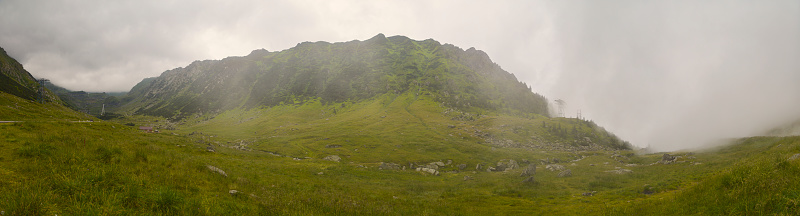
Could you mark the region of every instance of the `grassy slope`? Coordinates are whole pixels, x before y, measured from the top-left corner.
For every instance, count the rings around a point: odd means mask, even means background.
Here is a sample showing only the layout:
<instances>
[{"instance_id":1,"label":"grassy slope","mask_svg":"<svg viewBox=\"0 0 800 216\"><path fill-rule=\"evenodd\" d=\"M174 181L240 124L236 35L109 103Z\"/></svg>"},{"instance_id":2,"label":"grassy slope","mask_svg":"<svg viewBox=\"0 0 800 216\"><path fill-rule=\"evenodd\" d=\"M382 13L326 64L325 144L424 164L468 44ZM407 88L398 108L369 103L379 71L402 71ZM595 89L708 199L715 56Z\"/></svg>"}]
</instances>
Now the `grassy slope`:
<instances>
[{"instance_id":1,"label":"grassy slope","mask_svg":"<svg viewBox=\"0 0 800 216\"><path fill-rule=\"evenodd\" d=\"M425 97L387 95L385 99L364 103L337 105L336 115L329 106L311 103L296 107L282 106L259 110L233 110L203 122L207 117L199 116L177 130L158 134L141 133L130 127L108 122L76 123L65 121L49 121L50 117L66 119L77 114L33 103L23 105L28 119L46 121L0 124L0 165L0 210L12 215L53 214L213 214L279 214L462 215L545 214L720 214L792 213L798 210L798 160L788 162L785 158L800 152L800 138L751 138L713 152L697 152L694 159L681 158L682 163L648 165L660 159L660 155L636 156L626 151L616 152L622 156L614 160L612 151L578 152L560 152L521 148L495 148L470 133L476 129L511 139L532 135L551 140L532 127L530 134L514 132L513 127L570 120L541 118L527 119L490 115L474 121L456 121L441 115L444 110ZM535 183L522 183L519 169L505 172L473 171L476 163L490 164L504 158L536 160L546 158L573 159L578 154L585 156L581 161L559 163L572 170L573 177L560 178L540 164ZM409 170L379 170L376 162L423 163L449 160L470 165L465 171L432 176ZM21 102L4 97L0 102L0 113L12 113L9 108ZM250 143L251 152L227 148L243 141ZM344 157L340 163L319 159L330 153ZM634 173L620 175L606 172L617 167L629 169ZM225 177L207 169L205 165L212 165L228 172ZM258 150L270 151L305 159L275 156ZM204 151L209 144L216 146L216 154ZM655 194L642 194L646 183ZM598 191L594 196L580 196L587 191ZM241 191L237 196L228 194L231 189ZM326 145L342 145L338 148L325 148ZM155 119L141 118L139 124ZM440 170L457 170L451 165ZM195 130L204 134L187 135ZM623 164L639 164L632 168Z\"/></svg>"}]
</instances>

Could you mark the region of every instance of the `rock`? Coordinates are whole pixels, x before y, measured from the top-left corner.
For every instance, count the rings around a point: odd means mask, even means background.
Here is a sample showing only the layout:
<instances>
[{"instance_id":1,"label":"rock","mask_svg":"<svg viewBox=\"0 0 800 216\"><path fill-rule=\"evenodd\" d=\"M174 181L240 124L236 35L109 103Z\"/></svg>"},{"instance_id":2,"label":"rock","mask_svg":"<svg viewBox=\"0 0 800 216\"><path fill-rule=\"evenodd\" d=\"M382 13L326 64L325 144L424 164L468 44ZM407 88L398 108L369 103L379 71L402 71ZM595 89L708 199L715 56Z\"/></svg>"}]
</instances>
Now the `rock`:
<instances>
[{"instance_id":1,"label":"rock","mask_svg":"<svg viewBox=\"0 0 800 216\"><path fill-rule=\"evenodd\" d=\"M444 165L448 166L452 164L454 162L451 160L447 160L447 163Z\"/></svg>"},{"instance_id":2,"label":"rock","mask_svg":"<svg viewBox=\"0 0 800 216\"><path fill-rule=\"evenodd\" d=\"M519 168L519 165L515 160L511 159L503 159L497 163L498 169L499 171L499 167L503 166L505 168L502 170L510 170Z\"/></svg>"},{"instance_id":3,"label":"rock","mask_svg":"<svg viewBox=\"0 0 800 216\"><path fill-rule=\"evenodd\" d=\"M534 176L530 176L528 177L524 180L521 182L526 183L531 183L535 182Z\"/></svg>"},{"instance_id":4,"label":"rock","mask_svg":"<svg viewBox=\"0 0 800 216\"><path fill-rule=\"evenodd\" d=\"M557 176L560 177L568 177L572 176L572 173L570 169L567 169L559 173L558 174Z\"/></svg>"},{"instance_id":5,"label":"rock","mask_svg":"<svg viewBox=\"0 0 800 216\"><path fill-rule=\"evenodd\" d=\"M654 188L651 186L647 184L645 184L643 188L643 189L642 193L647 195L655 193Z\"/></svg>"},{"instance_id":6,"label":"rock","mask_svg":"<svg viewBox=\"0 0 800 216\"><path fill-rule=\"evenodd\" d=\"M460 170L464 170L465 169L467 165L465 164L460 164L456 167Z\"/></svg>"},{"instance_id":7,"label":"rock","mask_svg":"<svg viewBox=\"0 0 800 216\"><path fill-rule=\"evenodd\" d=\"M448 128L454 128L457 126L453 125L448 125Z\"/></svg>"},{"instance_id":8,"label":"rock","mask_svg":"<svg viewBox=\"0 0 800 216\"><path fill-rule=\"evenodd\" d=\"M463 180L465 181L473 179L470 177L472 176L464 176Z\"/></svg>"},{"instance_id":9,"label":"rock","mask_svg":"<svg viewBox=\"0 0 800 216\"><path fill-rule=\"evenodd\" d=\"M478 163L476 166L476 170L482 170L483 168L482 164Z\"/></svg>"},{"instance_id":10,"label":"rock","mask_svg":"<svg viewBox=\"0 0 800 216\"><path fill-rule=\"evenodd\" d=\"M629 167L635 167L639 165L637 164L627 164L624 166Z\"/></svg>"},{"instance_id":11,"label":"rock","mask_svg":"<svg viewBox=\"0 0 800 216\"><path fill-rule=\"evenodd\" d=\"M589 164L589 166L596 166L593 164Z\"/></svg>"},{"instance_id":12,"label":"rock","mask_svg":"<svg viewBox=\"0 0 800 216\"><path fill-rule=\"evenodd\" d=\"M504 164L500 164L502 165L497 165L499 166L495 167L496 171L505 171L507 168L508 167Z\"/></svg>"},{"instance_id":13,"label":"rock","mask_svg":"<svg viewBox=\"0 0 800 216\"><path fill-rule=\"evenodd\" d=\"M235 195L239 193L239 191L235 190L229 190L229 194L231 195Z\"/></svg>"},{"instance_id":14,"label":"rock","mask_svg":"<svg viewBox=\"0 0 800 216\"><path fill-rule=\"evenodd\" d=\"M536 165L533 163L531 163L524 169L520 175L522 177L527 176L531 176L535 175L536 169Z\"/></svg>"},{"instance_id":15,"label":"rock","mask_svg":"<svg viewBox=\"0 0 800 216\"><path fill-rule=\"evenodd\" d=\"M339 148L343 146L339 145L336 145L332 144L330 145L326 145L325 148Z\"/></svg>"},{"instance_id":16,"label":"rock","mask_svg":"<svg viewBox=\"0 0 800 216\"><path fill-rule=\"evenodd\" d=\"M420 167L416 169L418 170L417 171L425 172L430 174L438 176L439 174L439 172L437 170L428 168L426 167Z\"/></svg>"},{"instance_id":17,"label":"rock","mask_svg":"<svg viewBox=\"0 0 800 216\"><path fill-rule=\"evenodd\" d=\"M216 167L210 165L206 165L208 166L206 167L212 171L219 173L219 174L227 177L228 176L225 171L222 170Z\"/></svg>"},{"instance_id":18,"label":"rock","mask_svg":"<svg viewBox=\"0 0 800 216\"><path fill-rule=\"evenodd\" d=\"M392 163L387 163L381 162L380 166L379 167L380 170L400 170L401 168L402 167L398 164Z\"/></svg>"},{"instance_id":19,"label":"rock","mask_svg":"<svg viewBox=\"0 0 800 216\"><path fill-rule=\"evenodd\" d=\"M798 159L800 159L800 153L796 154L792 155L794 156L789 157L788 161L792 161Z\"/></svg>"},{"instance_id":20,"label":"rock","mask_svg":"<svg viewBox=\"0 0 800 216\"><path fill-rule=\"evenodd\" d=\"M439 161L440 162L435 162L429 163L435 165L439 167L442 167L446 165L444 163Z\"/></svg>"},{"instance_id":21,"label":"rock","mask_svg":"<svg viewBox=\"0 0 800 216\"><path fill-rule=\"evenodd\" d=\"M323 175L324 173L323 172L319 172L319 173L316 174L318 175Z\"/></svg>"},{"instance_id":22,"label":"rock","mask_svg":"<svg viewBox=\"0 0 800 216\"><path fill-rule=\"evenodd\" d=\"M586 192L581 194L584 196L593 196L594 193L595 195L596 191L591 191L593 192Z\"/></svg>"},{"instance_id":23,"label":"rock","mask_svg":"<svg viewBox=\"0 0 800 216\"><path fill-rule=\"evenodd\" d=\"M606 171L604 172L608 172L617 174L621 174L632 173L633 171L626 169L615 169L617 170L612 170Z\"/></svg>"},{"instance_id":24,"label":"rock","mask_svg":"<svg viewBox=\"0 0 800 216\"><path fill-rule=\"evenodd\" d=\"M669 155L670 154L664 154L663 156L662 154L662 159L657 163L666 164L670 164L674 162L677 158L677 157Z\"/></svg>"},{"instance_id":25,"label":"rock","mask_svg":"<svg viewBox=\"0 0 800 216\"><path fill-rule=\"evenodd\" d=\"M546 169L550 171L561 171L567 169L562 165L555 164L551 164L546 166Z\"/></svg>"},{"instance_id":26,"label":"rock","mask_svg":"<svg viewBox=\"0 0 800 216\"><path fill-rule=\"evenodd\" d=\"M211 145L207 146L207 152L215 152L215 148Z\"/></svg>"},{"instance_id":27,"label":"rock","mask_svg":"<svg viewBox=\"0 0 800 216\"><path fill-rule=\"evenodd\" d=\"M497 170L497 169L493 167L489 166L486 170L488 172L498 171Z\"/></svg>"},{"instance_id":28,"label":"rock","mask_svg":"<svg viewBox=\"0 0 800 216\"><path fill-rule=\"evenodd\" d=\"M340 162L342 158L337 155L330 155L325 157L324 156L323 160L333 161L336 162Z\"/></svg>"}]
</instances>

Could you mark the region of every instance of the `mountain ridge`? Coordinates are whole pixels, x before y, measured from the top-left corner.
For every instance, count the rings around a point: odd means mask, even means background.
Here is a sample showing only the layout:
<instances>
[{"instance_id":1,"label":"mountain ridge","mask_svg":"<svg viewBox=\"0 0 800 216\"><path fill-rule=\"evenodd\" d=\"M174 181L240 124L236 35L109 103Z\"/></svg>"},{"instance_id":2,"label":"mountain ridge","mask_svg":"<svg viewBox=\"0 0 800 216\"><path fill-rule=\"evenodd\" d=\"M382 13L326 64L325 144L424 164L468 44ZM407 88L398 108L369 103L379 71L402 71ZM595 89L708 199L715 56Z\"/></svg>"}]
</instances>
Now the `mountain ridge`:
<instances>
[{"instance_id":1,"label":"mountain ridge","mask_svg":"<svg viewBox=\"0 0 800 216\"><path fill-rule=\"evenodd\" d=\"M548 116L546 98L531 91L529 86L517 80L514 75L505 71L492 61L485 52L472 48L465 50L450 44L442 44L432 39L418 41L402 36L385 37L382 33L367 40L331 43L327 42L303 42L292 48L275 52L271 52L263 49L255 50L246 56L230 57L219 60L196 61L186 66L166 71L154 79L146 79L133 88L123 101L129 101L120 111L129 113L153 115L179 119L195 113L217 113L239 107L248 108L268 107L283 104L301 103L312 98L319 98L325 103L336 103L373 98L386 93L400 93L408 91L434 95L437 101L446 106L469 111L485 111L523 114L528 112Z\"/></svg>"}]
</instances>

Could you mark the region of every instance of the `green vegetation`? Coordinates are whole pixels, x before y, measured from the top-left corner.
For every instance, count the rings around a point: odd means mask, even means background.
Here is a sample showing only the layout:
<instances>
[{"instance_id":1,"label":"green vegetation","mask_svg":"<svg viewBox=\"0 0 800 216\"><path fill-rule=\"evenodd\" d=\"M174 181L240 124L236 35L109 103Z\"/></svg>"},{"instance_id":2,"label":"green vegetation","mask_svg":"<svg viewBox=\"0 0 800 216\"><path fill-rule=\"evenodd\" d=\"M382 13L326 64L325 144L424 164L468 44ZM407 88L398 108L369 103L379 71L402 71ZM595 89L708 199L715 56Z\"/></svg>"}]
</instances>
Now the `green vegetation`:
<instances>
[{"instance_id":1,"label":"green vegetation","mask_svg":"<svg viewBox=\"0 0 800 216\"><path fill-rule=\"evenodd\" d=\"M474 115L458 112L439 105L431 98L405 94L368 102L327 104L314 100L302 104L278 106L266 109L233 110L214 116L196 115L173 124L162 118L142 116L118 120L135 126L106 122L41 121L52 116L67 120L82 116L56 105L42 105L4 94L0 111L10 113L9 105L18 104L30 113L26 122L0 124L0 159L0 210L10 215L141 214L170 215L268 214L401 215L482 215L545 213L560 214L787 214L797 213L799 160L787 161L791 155L800 153L800 137L770 137L745 139L713 151L675 154L683 157L672 164L652 164L662 159L660 155L637 155L627 150L614 150L612 144L595 150L545 150L557 146L583 146L568 143L569 137L549 133L543 125L559 125L589 134L591 123L571 119L538 117L524 118L500 114ZM501 172L475 171L475 165L492 166L502 159L515 159L523 168L528 162L538 164L534 183L524 183L520 168ZM454 163L440 168L438 177L409 168L447 159ZM557 177L559 171L548 171L541 162L544 158L573 171L571 177ZM175 130L162 129L162 133L146 133L136 130L141 125L162 127L175 124ZM378 170L379 162L395 163L406 166L405 170ZM544 143L564 142L553 146L522 145L532 135ZM322 160L327 155L341 155L342 162ZM607 172L626 168L633 172L622 174ZM510 140L515 144L493 143L493 139ZM213 170L208 165L224 170L225 176ZM467 168L460 170L457 164L466 164ZM583 195L594 191L593 197ZM602 136L589 139L603 140Z\"/></svg>"}]
</instances>

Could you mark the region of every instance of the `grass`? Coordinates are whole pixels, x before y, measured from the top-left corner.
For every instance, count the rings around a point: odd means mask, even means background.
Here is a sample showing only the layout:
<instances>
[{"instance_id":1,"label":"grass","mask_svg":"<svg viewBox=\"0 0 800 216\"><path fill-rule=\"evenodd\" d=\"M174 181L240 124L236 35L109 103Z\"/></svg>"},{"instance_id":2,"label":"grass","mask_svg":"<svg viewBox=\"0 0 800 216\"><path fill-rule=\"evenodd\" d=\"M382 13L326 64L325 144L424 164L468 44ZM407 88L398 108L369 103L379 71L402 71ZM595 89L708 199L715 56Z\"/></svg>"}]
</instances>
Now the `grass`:
<instances>
[{"instance_id":1,"label":"grass","mask_svg":"<svg viewBox=\"0 0 800 216\"><path fill-rule=\"evenodd\" d=\"M177 130L164 130L160 133L143 133L136 129L143 124L165 124L163 119L138 117L111 122L70 122L69 117L81 116L46 105L25 104L30 121L0 124L0 163L0 209L9 215L221 215L497 215L542 214L571 215L738 214L792 214L798 212L800 160L786 161L789 156L800 153L800 137L760 137L741 139L730 145L707 151L671 153L681 156L680 163L650 165L661 159L661 154L637 155L630 151L583 150L563 151L524 147L500 147L477 135L476 129L495 138L519 143L533 139L548 142L565 142L562 138L547 134L540 124L567 124L575 119L522 118L499 115L488 115L473 121L452 120L454 114L443 114L446 110L423 96L397 95L368 103L286 105L267 109L233 110L214 117L199 116L177 123ZM524 183L519 169L503 172L474 170L477 163L490 167L505 158L517 160L525 168L525 160L538 164L540 159L557 158L574 174L570 177L557 177L558 171L549 171L539 163L534 183ZM440 169L440 176L434 176L415 171L410 166L449 160L453 163ZM406 166L406 170L378 170L379 162L391 162ZM0 100L0 112L8 112L9 106L24 101ZM342 162L321 160L325 155L341 155ZM634 171L627 174L609 173L619 168ZM224 170L227 177L209 169L208 165ZM246 150L231 148L248 142ZM468 164L463 171L455 167L459 164ZM136 127L122 125L135 120ZM594 196L580 195L595 190ZM62 120L50 120L50 116L59 116ZM205 150L210 145L214 146L215 152Z\"/></svg>"}]
</instances>

